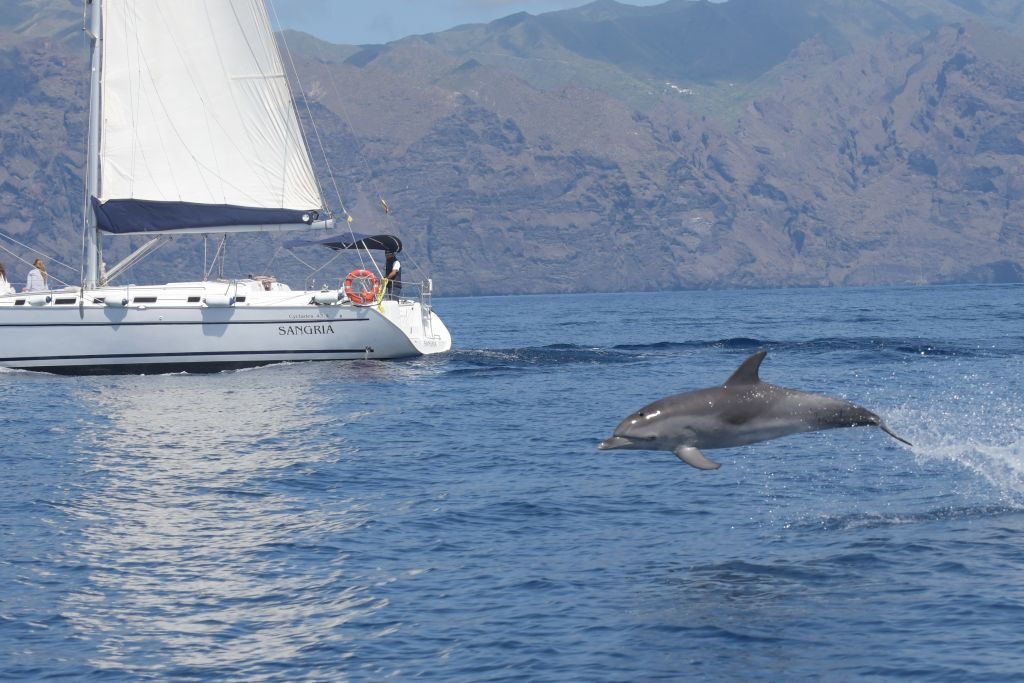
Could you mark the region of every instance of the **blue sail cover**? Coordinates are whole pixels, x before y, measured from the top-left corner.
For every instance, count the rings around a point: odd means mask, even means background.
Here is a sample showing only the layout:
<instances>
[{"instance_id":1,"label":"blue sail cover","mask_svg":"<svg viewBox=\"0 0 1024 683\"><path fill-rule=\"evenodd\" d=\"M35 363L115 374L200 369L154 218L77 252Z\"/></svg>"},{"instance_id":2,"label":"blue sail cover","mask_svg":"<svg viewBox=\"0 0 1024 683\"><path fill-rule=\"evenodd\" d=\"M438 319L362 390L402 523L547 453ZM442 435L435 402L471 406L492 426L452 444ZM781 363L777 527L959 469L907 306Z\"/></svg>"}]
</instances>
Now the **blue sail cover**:
<instances>
[{"instance_id":1,"label":"blue sail cover","mask_svg":"<svg viewBox=\"0 0 1024 683\"><path fill-rule=\"evenodd\" d=\"M297 247L322 246L337 250L361 249L368 250L377 250L398 252L402 251L402 241L396 236L387 234L369 235L358 233L350 233L346 235L338 235L318 240L303 240L299 239L286 241L283 245L290 250Z\"/></svg>"},{"instance_id":2,"label":"blue sail cover","mask_svg":"<svg viewBox=\"0 0 1024 683\"><path fill-rule=\"evenodd\" d=\"M118 199L101 202L93 196L92 204L97 220L98 227L105 232L116 234L171 231L180 229L235 226L279 225L286 224L309 225L318 219L319 210L300 211L296 210L178 202L129 199Z\"/></svg>"}]
</instances>

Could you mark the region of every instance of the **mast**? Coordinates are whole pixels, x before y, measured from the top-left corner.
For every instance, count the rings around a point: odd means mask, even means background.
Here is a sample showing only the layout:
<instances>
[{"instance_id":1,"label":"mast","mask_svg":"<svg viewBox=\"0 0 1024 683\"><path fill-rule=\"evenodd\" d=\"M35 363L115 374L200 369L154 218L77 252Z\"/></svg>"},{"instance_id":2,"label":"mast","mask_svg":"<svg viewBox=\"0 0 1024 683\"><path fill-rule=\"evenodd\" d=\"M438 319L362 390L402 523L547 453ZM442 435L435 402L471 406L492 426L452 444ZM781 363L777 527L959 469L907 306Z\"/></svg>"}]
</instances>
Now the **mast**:
<instances>
[{"instance_id":1,"label":"mast","mask_svg":"<svg viewBox=\"0 0 1024 683\"><path fill-rule=\"evenodd\" d=\"M87 175L85 207L83 219L84 241L84 262L83 287L97 287L100 274L100 260L99 231L91 198L99 196L100 140L100 106L102 51L102 33L101 0L86 0L89 10L87 31L91 39L92 56L91 61L89 123L87 155Z\"/></svg>"}]
</instances>

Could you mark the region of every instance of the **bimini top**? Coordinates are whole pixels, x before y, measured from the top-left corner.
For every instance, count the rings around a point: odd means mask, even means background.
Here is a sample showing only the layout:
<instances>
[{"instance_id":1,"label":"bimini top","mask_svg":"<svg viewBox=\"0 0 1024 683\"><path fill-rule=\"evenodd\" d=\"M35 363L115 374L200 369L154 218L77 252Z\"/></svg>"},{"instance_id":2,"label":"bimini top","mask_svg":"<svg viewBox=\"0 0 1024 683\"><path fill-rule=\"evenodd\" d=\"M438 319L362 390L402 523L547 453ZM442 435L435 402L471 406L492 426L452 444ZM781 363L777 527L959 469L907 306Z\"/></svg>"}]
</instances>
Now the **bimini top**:
<instances>
[{"instance_id":1,"label":"bimini top","mask_svg":"<svg viewBox=\"0 0 1024 683\"><path fill-rule=\"evenodd\" d=\"M346 235L339 235L319 240L303 240L299 239L286 241L283 245L290 250L297 247L316 246L324 246L336 250L362 249L367 250L377 250L398 252L402 251L402 242L397 236L385 234L375 235L366 235L358 233L350 233Z\"/></svg>"}]
</instances>

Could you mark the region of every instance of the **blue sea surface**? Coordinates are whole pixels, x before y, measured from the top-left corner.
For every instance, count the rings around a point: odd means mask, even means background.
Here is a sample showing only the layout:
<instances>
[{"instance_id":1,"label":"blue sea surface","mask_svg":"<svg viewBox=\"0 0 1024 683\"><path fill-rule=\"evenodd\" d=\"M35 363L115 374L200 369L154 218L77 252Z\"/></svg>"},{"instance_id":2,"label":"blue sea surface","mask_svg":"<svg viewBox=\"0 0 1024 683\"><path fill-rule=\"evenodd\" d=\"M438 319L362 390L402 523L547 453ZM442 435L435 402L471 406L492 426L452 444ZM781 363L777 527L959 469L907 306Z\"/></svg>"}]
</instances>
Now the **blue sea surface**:
<instances>
[{"instance_id":1,"label":"blue sea surface","mask_svg":"<svg viewBox=\"0 0 1024 683\"><path fill-rule=\"evenodd\" d=\"M489 681L784 680L814 679L1019 680L1024 676L1024 286L961 286L436 299L436 307L455 335L451 354L403 361L298 363L210 375L67 377L16 371L0 372L3 431L0 437L0 679L300 681L385 680ZM873 428L831 430L709 453L723 468L698 472L665 452L597 451L596 446L628 413L662 396L720 383L757 349L769 350L760 375L767 382L844 397L881 414L913 450Z\"/></svg>"}]
</instances>

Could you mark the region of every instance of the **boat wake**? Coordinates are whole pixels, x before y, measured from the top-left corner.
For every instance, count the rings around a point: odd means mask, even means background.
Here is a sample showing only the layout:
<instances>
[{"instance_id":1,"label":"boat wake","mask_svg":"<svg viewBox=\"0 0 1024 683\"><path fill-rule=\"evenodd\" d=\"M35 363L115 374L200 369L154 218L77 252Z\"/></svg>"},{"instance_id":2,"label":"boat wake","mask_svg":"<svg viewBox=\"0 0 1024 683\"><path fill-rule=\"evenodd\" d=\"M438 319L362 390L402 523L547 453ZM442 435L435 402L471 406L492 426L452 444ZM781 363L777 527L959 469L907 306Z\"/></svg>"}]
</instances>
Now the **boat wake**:
<instances>
[{"instance_id":1,"label":"boat wake","mask_svg":"<svg viewBox=\"0 0 1024 683\"><path fill-rule=\"evenodd\" d=\"M779 353L821 354L830 353L868 354L875 360L882 356L894 359L916 356L963 359L982 357L997 357L1015 355L1013 350L968 345L934 344L925 340L894 337L830 337L807 340L774 340L740 337L711 340L669 341L601 346L570 344L555 344L531 347L457 350L451 352L446 360L456 366L449 371L455 374L474 373L576 364L616 364L638 362L667 355L688 354L703 351L717 351L749 353L762 349Z\"/></svg>"},{"instance_id":2,"label":"boat wake","mask_svg":"<svg viewBox=\"0 0 1024 683\"><path fill-rule=\"evenodd\" d=\"M826 531L846 531L875 529L934 522L953 521L995 517L1012 514L1017 515L1024 509L1024 505L1016 505L1008 502L1003 504L968 506L948 506L920 512L856 512L839 515L826 516L819 519L808 520L787 524L787 528L806 529L816 529Z\"/></svg>"},{"instance_id":3,"label":"boat wake","mask_svg":"<svg viewBox=\"0 0 1024 683\"><path fill-rule=\"evenodd\" d=\"M42 373L35 371L25 369L4 367L0 366L0 374L27 374L32 375L51 374L49 373Z\"/></svg>"}]
</instances>

